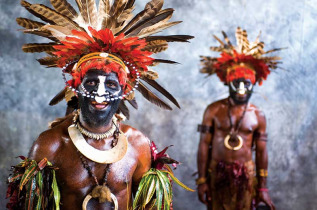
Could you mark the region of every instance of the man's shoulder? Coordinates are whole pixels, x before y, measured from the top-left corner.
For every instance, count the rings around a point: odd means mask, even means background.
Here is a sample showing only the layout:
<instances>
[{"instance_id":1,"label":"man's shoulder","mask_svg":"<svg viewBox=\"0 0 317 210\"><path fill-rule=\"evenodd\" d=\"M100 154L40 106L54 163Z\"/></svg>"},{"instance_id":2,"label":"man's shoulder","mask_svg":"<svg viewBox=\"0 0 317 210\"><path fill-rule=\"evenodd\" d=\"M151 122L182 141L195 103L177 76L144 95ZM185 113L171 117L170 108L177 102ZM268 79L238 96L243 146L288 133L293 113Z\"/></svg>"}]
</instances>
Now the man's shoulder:
<instances>
[{"instance_id":1,"label":"man's shoulder","mask_svg":"<svg viewBox=\"0 0 317 210\"><path fill-rule=\"evenodd\" d=\"M228 100L227 99L226 97L225 99L221 99L214 102L208 105L206 109L206 112L215 112L220 108L226 105Z\"/></svg>"},{"instance_id":2,"label":"man's shoulder","mask_svg":"<svg viewBox=\"0 0 317 210\"><path fill-rule=\"evenodd\" d=\"M250 103L249 108L250 111L254 111L257 116L260 117L265 117L265 115L262 109L259 107L255 105Z\"/></svg>"},{"instance_id":3,"label":"man's shoulder","mask_svg":"<svg viewBox=\"0 0 317 210\"><path fill-rule=\"evenodd\" d=\"M41 133L37 139L34 143L30 151L29 155L32 159L39 160L45 157L49 159L53 157L54 155L60 148L63 144L63 142L68 136L68 130L67 130L69 126L72 122L72 118L70 116L66 116L68 117L58 119L58 123L55 122L54 126L51 127L47 130Z\"/></svg>"},{"instance_id":4,"label":"man's shoulder","mask_svg":"<svg viewBox=\"0 0 317 210\"><path fill-rule=\"evenodd\" d=\"M131 126L125 124L121 124L120 128L122 132L126 135L129 143L134 147L149 147L150 143L150 141L142 132Z\"/></svg>"}]
</instances>

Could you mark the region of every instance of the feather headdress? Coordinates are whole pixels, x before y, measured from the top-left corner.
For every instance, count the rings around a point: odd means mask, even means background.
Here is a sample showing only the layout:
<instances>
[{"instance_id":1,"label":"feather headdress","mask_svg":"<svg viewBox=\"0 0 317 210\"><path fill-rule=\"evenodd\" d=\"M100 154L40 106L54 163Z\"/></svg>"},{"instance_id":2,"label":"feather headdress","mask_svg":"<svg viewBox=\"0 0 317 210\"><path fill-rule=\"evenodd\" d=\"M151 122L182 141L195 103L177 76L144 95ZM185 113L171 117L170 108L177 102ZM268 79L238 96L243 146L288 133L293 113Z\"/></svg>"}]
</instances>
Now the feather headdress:
<instances>
[{"instance_id":1,"label":"feather headdress","mask_svg":"<svg viewBox=\"0 0 317 210\"><path fill-rule=\"evenodd\" d=\"M260 86L267 77L271 70L278 68L279 60L282 58L275 56L265 56L266 54L277 51L281 50L281 48L274 49L267 51L263 51L264 43L259 41L260 33L254 42L249 42L247 32L238 27L236 31L236 38L237 46L233 46L227 36L225 32L222 32L225 42L221 41L218 37L214 35L214 37L220 44L220 46L214 47L210 47L210 51L221 52L220 57L213 57L201 56L201 63L202 67L200 70L201 73L205 73L211 75L216 73L220 80L226 84L230 82L235 79L242 78L250 79L254 85L257 81Z\"/></svg>"},{"instance_id":2,"label":"feather headdress","mask_svg":"<svg viewBox=\"0 0 317 210\"><path fill-rule=\"evenodd\" d=\"M153 66L159 63L168 63L172 64L177 62L161 59L155 59L150 56L154 53L158 53L168 49L168 42L185 42L194 37L185 35L153 36L154 34L181 22L182 21L169 22L174 10L172 8L162 9L164 0L152 0L146 4L144 9L134 16L132 14L135 0L114 0L112 4L110 0L99 0L98 9L95 0L76 0L77 5L79 10L77 11L65 0L50 0L54 9L48 7L42 4L31 4L22 0L21 5L32 14L45 22L39 22L24 18L17 18L17 23L24 28L23 32L40 36L45 37L51 40L49 43L31 43L23 45L22 50L29 53L44 52L48 54L48 56L38 59L39 63L48 67L58 67L63 68L63 72L71 75L72 79L67 82L68 86L75 90L88 69L94 67L100 67L102 60L107 65L113 63L111 69L117 73L119 78L120 84L124 86L124 94L122 98L126 99L135 107L137 106L134 97L133 91L137 89L146 99L155 104L166 109L172 109L167 103L149 89L142 81L142 80L166 97L178 107L179 105L175 98L154 80L158 78L157 72L149 69L148 66ZM50 104L54 105L64 98L69 99L72 95L66 89L53 98Z\"/></svg>"}]
</instances>

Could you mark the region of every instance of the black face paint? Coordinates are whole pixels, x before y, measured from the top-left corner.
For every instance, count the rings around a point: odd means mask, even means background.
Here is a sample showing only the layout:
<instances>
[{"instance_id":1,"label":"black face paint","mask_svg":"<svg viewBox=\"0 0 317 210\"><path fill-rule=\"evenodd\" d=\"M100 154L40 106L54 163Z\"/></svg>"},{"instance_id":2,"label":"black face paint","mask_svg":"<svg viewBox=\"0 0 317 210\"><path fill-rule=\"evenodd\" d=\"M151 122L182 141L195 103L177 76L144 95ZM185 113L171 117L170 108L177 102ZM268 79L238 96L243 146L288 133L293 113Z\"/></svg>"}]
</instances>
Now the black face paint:
<instances>
[{"instance_id":1,"label":"black face paint","mask_svg":"<svg viewBox=\"0 0 317 210\"><path fill-rule=\"evenodd\" d=\"M113 116L116 112L119 106L121 100L120 99L107 102L99 102L98 104L94 98L84 97L80 93L78 97L79 99L79 105L84 122L90 126L99 127L109 124ZM105 92L104 96L122 96L122 88L119 83L119 80L117 74L113 72L107 73L101 70L89 70L84 77L81 85L83 86L88 93L92 95L96 95L98 91L99 86L102 84L104 88ZM104 80L103 83L100 83L100 76L103 76ZM82 88L83 87L79 86L79 91L83 92Z\"/></svg>"},{"instance_id":2,"label":"black face paint","mask_svg":"<svg viewBox=\"0 0 317 210\"><path fill-rule=\"evenodd\" d=\"M244 104L248 102L252 94L253 90L253 85L250 79L240 78L238 79L236 79L229 83L229 94L230 96L236 104ZM243 90L241 90L241 88L240 83L242 82L244 86Z\"/></svg>"}]
</instances>

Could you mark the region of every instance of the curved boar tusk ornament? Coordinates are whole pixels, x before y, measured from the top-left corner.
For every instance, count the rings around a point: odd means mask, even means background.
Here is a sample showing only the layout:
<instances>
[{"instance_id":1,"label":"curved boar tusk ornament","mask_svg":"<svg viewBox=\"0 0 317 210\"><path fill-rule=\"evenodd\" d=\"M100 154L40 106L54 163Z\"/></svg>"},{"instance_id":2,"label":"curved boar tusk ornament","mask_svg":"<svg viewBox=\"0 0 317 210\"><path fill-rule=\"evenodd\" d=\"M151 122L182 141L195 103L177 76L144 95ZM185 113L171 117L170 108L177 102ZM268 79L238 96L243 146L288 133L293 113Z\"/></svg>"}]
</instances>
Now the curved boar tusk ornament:
<instances>
[{"instance_id":1,"label":"curved boar tusk ornament","mask_svg":"<svg viewBox=\"0 0 317 210\"><path fill-rule=\"evenodd\" d=\"M93 198L91 194L88 194L85 198L82 204L82 210L87 210L87 206L89 201ZM117 199L115 195L111 193L111 198L114 204L114 209L117 210L118 210L118 203Z\"/></svg>"},{"instance_id":2,"label":"curved boar tusk ornament","mask_svg":"<svg viewBox=\"0 0 317 210\"><path fill-rule=\"evenodd\" d=\"M95 148L90 145L89 145L75 125L72 125L68 127L68 129L69 135L73 143L80 153L84 155L87 158L95 162L103 164L109 164L114 163L121 160L125 155L127 151L128 144L127 137L121 132L120 131L118 142L116 146L111 149L103 151Z\"/></svg>"},{"instance_id":3,"label":"curved boar tusk ornament","mask_svg":"<svg viewBox=\"0 0 317 210\"><path fill-rule=\"evenodd\" d=\"M237 146L233 147L229 144L229 139L230 141L231 135L229 134L225 137L224 142L224 144L227 149L236 151L241 149L243 145L243 140L241 136L237 135L238 141L239 139L239 144Z\"/></svg>"}]
</instances>

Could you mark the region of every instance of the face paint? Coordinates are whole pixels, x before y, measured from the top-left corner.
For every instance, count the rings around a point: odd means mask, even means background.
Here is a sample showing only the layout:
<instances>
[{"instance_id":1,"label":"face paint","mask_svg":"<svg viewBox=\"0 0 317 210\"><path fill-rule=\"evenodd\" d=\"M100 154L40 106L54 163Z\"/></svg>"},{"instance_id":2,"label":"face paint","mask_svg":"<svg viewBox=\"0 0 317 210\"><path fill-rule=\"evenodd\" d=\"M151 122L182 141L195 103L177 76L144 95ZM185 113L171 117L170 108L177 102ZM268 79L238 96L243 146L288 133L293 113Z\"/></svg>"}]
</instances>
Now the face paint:
<instances>
[{"instance_id":1,"label":"face paint","mask_svg":"<svg viewBox=\"0 0 317 210\"><path fill-rule=\"evenodd\" d=\"M240 78L235 80L234 80L229 83L229 89L230 97L234 100L236 104L242 104L247 103L250 98L252 94L253 89L253 85L249 79Z\"/></svg>"},{"instance_id":2,"label":"face paint","mask_svg":"<svg viewBox=\"0 0 317 210\"><path fill-rule=\"evenodd\" d=\"M79 107L80 105L82 119L90 126L103 126L109 124L113 116L116 112L118 108L119 104L121 100L110 100L110 96L120 96L122 93L122 87L120 86L117 74L113 72L109 73L99 70L89 70L86 74L82 81L81 85L79 86L79 90L81 91L95 96L95 98L87 97L83 95L79 94Z\"/></svg>"}]
</instances>

